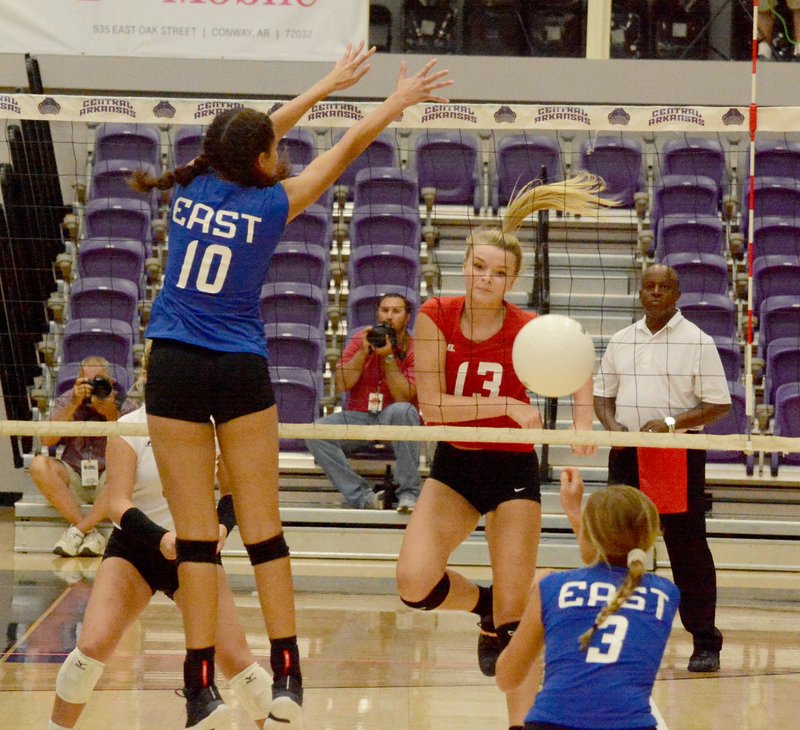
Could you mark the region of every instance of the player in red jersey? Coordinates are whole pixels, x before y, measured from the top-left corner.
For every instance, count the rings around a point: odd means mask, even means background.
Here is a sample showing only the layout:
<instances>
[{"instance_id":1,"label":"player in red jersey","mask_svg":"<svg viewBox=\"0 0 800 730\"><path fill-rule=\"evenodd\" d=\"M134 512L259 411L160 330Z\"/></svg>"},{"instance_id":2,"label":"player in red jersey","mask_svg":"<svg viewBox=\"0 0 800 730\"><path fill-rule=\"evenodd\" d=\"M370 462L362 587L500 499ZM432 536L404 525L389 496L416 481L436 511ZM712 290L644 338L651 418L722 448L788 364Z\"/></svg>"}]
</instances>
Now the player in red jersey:
<instances>
[{"instance_id":1,"label":"player in red jersey","mask_svg":"<svg viewBox=\"0 0 800 730\"><path fill-rule=\"evenodd\" d=\"M519 623L535 570L541 521L538 461L532 444L474 443L438 443L430 473L404 536L397 568L398 590L402 601L411 607L429 611L436 608L470 611L480 616L479 661L482 673L493 677L495 660ZM526 218L539 209L553 209L582 214L595 212L598 206L615 204L598 197L603 182L584 173L564 182L523 188L506 209L501 228L478 229L468 237L464 264L465 296L427 300L420 310L415 327L417 384L420 408L426 423L494 427L541 428L542 420L513 369L511 355L515 335L534 315L504 300L520 272L523 256L516 232ZM447 566L450 555L471 534L484 514L492 571L493 587L477 586ZM526 682L506 694L510 727L521 727L536 690L539 675L533 671ZM591 379L573 397L574 428L587 431L592 428ZM574 447L574 453L593 454L593 447Z\"/></svg>"}]
</instances>

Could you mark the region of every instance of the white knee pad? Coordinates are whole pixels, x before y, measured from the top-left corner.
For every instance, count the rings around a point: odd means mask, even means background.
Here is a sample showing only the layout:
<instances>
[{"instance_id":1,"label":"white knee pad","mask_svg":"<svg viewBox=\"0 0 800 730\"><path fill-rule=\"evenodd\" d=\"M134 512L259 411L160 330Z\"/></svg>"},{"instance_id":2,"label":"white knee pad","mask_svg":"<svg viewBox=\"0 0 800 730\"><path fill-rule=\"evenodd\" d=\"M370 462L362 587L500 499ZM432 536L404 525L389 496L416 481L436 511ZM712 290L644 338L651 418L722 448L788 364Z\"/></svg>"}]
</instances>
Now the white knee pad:
<instances>
[{"instance_id":1,"label":"white knee pad","mask_svg":"<svg viewBox=\"0 0 800 730\"><path fill-rule=\"evenodd\" d=\"M250 717L255 721L263 719L269 715L272 701L271 678L268 672L258 663L254 662L230 680L230 686L242 706Z\"/></svg>"},{"instance_id":2,"label":"white knee pad","mask_svg":"<svg viewBox=\"0 0 800 730\"><path fill-rule=\"evenodd\" d=\"M68 656L58 672L56 684L56 693L63 701L73 704L86 704L106 665L83 654L79 649L75 648Z\"/></svg>"}]
</instances>

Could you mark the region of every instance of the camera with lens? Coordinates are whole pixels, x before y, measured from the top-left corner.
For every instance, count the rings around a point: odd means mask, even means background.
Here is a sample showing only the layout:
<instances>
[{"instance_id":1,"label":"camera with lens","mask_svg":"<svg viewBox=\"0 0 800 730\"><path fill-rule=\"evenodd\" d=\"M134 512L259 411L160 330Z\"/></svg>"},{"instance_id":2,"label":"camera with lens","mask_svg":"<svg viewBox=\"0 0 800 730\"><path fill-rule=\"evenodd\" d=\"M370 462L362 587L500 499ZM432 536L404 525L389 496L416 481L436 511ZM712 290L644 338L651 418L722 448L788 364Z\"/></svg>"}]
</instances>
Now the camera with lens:
<instances>
[{"instance_id":1,"label":"camera with lens","mask_svg":"<svg viewBox=\"0 0 800 730\"><path fill-rule=\"evenodd\" d=\"M384 347L386 342L387 336L393 348L397 349L397 336L392 326L388 323L380 322L370 328L366 335L368 343L374 348L378 349Z\"/></svg>"},{"instance_id":2,"label":"camera with lens","mask_svg":"<svg viewBox=\"0 0 800 730\"><path fill-rule=\"evenodd\" d=\"M111 383L108 379L98 375L92 380L88 381L88 383L92 389L92 395L101 399L104 399L111 395L113 389Z\"/></svg>"}]
</instances>

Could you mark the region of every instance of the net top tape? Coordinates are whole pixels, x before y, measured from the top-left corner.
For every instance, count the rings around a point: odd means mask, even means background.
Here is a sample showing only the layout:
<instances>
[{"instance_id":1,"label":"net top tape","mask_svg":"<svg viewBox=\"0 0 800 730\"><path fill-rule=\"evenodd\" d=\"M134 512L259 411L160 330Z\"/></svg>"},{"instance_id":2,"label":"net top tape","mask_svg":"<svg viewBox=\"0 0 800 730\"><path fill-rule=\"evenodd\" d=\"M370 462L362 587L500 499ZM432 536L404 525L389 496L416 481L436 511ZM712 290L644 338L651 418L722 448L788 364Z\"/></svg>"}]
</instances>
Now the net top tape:
<instances>
[{"instance_id":1,"label":"net top tape","mask_svg":"<svg viewBox=\"0 0 800 730\"><path fill-rule=\"evenodd\" d=\"M493 103L489 104L423 104L407 110L392 126L406 128L472 128L484 130L575 130L648 132L665 131L686 131L699 133L748 132L748 107L679 106L543 105ZM31 120L97 123L108 122L136 122L150 124L204 124L223 110L234 107L249 107L268 113L282 105L281 101L258 99L168 99L146 97L6 94L0 96L0 117ZM349 127L378 105L374 102L325 101L315 105L300 121L299 127ZM800 107L771 107L760 109L758 118L759 130L779 132L800 127Z\"/></svg>"}]
</instances>

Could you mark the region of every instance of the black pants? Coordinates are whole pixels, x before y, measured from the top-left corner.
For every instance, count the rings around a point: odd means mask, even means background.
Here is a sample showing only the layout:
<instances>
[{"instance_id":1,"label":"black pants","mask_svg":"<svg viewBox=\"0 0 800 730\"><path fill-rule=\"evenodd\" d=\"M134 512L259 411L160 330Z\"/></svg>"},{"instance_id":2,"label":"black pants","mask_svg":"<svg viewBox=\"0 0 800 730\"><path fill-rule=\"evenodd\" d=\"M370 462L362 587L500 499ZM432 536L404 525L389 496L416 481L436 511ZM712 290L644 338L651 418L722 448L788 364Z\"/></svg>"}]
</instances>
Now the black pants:
<instances>
[{"instance_id":1,"label":"black pants","mask_svg":"<svg viewBox=\"0 0 800 730\"><path fill-rule=\"evenodd\" d=\"M674 581L681 593L679 613L684 627L693 635L694 649L720 650L722 645L722 635L715 626L716 591L716 575L713 557L707 542L705 518L705 475L706 453L701 450L687 450L688 509L686 513L660 515L663 535L671 565ZM637 448L612 448L609 457L608 484L626 484L639 488Z\"/></svg>"}]
</instances>

